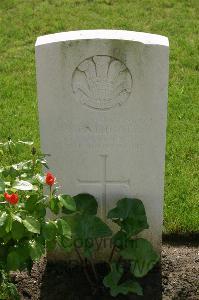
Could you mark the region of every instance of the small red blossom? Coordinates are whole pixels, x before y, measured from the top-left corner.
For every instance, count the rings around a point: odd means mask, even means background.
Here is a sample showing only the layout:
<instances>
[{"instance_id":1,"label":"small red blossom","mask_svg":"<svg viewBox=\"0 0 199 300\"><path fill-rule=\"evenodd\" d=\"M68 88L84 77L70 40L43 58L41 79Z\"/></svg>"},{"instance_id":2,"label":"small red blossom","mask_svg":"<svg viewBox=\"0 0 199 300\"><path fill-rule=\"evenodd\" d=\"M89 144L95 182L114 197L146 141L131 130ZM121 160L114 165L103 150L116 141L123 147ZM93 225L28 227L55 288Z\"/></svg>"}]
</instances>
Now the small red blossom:
<instances>
[{"instance_id":1,"label":"small red blossom","mask_svg":"<svg viewBox=\"0 0 199 300\"><path fill-rule=\"evenodd\" d=\"M13 205L17 204L17 203L19 199L18 195L14 193L10 194L6 193L4 193L4 196L7 201L11 204Z\"/></svg>"},{"instance_id":2,"label":"small red blossom","mask_svg":"<svg viewBox=\"0 0 199 300\"><path fill-rule=\"evenodd\" d=\"M52 186L54 184L55 180L55 178L52 173L48 172L46 175L45 182L46 180L46 184Z\"/></svg>"}]
</instances>

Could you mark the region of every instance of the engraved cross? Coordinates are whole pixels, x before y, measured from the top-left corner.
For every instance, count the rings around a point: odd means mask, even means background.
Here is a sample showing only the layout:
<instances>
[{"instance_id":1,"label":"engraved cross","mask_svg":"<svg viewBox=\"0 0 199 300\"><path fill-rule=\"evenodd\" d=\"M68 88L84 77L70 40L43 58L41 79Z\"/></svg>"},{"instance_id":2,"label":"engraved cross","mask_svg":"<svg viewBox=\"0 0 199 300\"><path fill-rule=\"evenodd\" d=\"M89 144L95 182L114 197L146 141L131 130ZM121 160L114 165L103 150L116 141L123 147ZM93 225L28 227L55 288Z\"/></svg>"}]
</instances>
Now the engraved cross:
<instances>
[{"instance_id":1,"label":"engraved cross","mask_svg":"<svg viewBox=\"0 0 199 300\"><path fill-rule=\"evenodd\" d=\"M100 184L102 188L102 216L104 220L106 219L107 211L107 185L110 184L127 184L129 187L129 179L125 180L111 180L107 179L107 160L108 156L106 155L100 155L102 159L103 167L103 175L101 180L82 180L78 179L78 183L81 184Z\"/></svg>"}]
</instances>

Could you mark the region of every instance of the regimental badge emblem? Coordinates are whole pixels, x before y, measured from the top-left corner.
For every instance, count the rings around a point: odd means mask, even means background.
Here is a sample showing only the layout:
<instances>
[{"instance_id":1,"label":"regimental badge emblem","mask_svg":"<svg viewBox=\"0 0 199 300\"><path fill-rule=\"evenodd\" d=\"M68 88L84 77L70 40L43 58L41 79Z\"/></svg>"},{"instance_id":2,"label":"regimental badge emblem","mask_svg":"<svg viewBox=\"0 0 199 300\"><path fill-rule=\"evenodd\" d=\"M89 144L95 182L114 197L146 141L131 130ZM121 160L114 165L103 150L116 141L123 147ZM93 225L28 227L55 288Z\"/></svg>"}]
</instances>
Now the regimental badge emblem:
<instances>
[{"instance_id":1,"label":"regimental badge emblem","mask_svg":"<svg viewBox=\"0 0 199 300\"><path fill-rule=\"evenodd\" d=\"M77 100L84 105L91 108L99 110L106 110L114 107L118 105L122 105L128 98L132 91L132 76L129 70L125 64L116 58L104 55L95 55L97 56L90 57L81 62L76 68L73 73L72 80L72 86L73 92Z\"/></svg>"}]
</instances>

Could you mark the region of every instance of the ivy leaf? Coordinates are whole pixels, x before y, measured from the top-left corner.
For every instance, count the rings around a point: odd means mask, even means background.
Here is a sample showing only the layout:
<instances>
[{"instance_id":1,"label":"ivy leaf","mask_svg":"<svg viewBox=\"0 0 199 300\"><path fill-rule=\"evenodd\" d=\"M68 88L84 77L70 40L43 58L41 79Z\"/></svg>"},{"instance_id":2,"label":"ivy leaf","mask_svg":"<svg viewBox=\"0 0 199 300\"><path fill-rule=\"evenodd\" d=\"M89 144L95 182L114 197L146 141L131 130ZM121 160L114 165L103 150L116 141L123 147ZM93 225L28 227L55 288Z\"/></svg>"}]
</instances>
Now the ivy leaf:
<instances>
[{"instance_id":1,"label":"ivy leaf","mask_svg":"<svg viewBox=\"0 0 199 300\"><path fill-rule=\"evenodd\" d=\"M136 277L142 277L146 275L154 266L159 260L159 256L158 255L154 250L150 242L144 239L140 238L140 239L133 240L129 240L127 248L122 250L120 253L123 258L132 261L131 264L131 270L132 274Z\"/></svg>"},{"instance_id":2,"label":"ivy leaf","mask_svg":"<svg viewBox=\"0 0 199 300\"><path fill-rule=\"evenodd\" d=\"M104 278L103 282L106 287L110 288L110 290L111 296L115 297L119 294L127 295L129 292L134 293L138 295L143 295L143 292L141 287L137 281L132 280L119 284L118 284L122 277L123 273L124 272L122 267L121 266L117 266L114 262L111 266L111 272Z\"/></svg>"},{"instance_id":3,"label":"ivy leaf","mask_svg":"<svg viewBox=\"0 0 199 300\"><path fill-rule=\"evenodd\" d=\"M121 226L122 230L126 231L126 232L129 238L130 237L137 234L143 230L148 228L150 226L148 226L146 214L144 206L141 200L132 198L126 198L119 200L116 207L109 211L108 216L109 219Z\"/></svg>"},{"instance_id":4,"label":"ivy leaf","mask_svg":"<svg viewBox=\"0 0 199 300\"><path fill-rule=\"evenodd\" d=\"M42 225L42 232L43 236L45 239L45 240L49 241L55 239L56 237L57 229L55 223L52 221L48 222L47 222Z\"/></svg>"},{"instance_id":5,"label":"ivy leaf","mask_svg":"<svg viewBox=\"0 0 199 300\"><path fill-rule=\"evenodd\" d=\"M70 211L75 211L76 209L76 204L74 198L69 195L59 195L58 198L59 200L66 209Z\"/></svg>"},{"instance_id":6,"label":"ivy leaf","mask_svg":"<svg viewBox=\"0 0 199 300\"><path fill-rule=\"evenodd\" d=\"M82 214L95 215L97 214L98 204L94 196L93 196L89 194L79 194L75 196L74 195L74 199L76 203L77 211L78 211Z\"/></svg>"},{"instance_id":7,"label":"ivy leaf","mask_svg":"<svg viewBox=\"0 0 199 300\"><path fill-rule=\"evenodd\" d=\"M26 191L30 190L34 190L34 188L32 184L30 182L21 180L19 181L15 181L14 185L13 183L13 188L17 190Z\"/></svg>"},{"instance_id":8,"label":"ivy leaf","mask_svg":"<svg viewBox=\"0 0 199 300\"><path fill-rule=\"evenodd\" d=\"M25 227L26 227L29 232L38 233L39 235L40 231L40 225L39 221L35 219L35 218L31 216L27 216L25 220L23 220L23 223Z\"/></svg>"}]
</instances>

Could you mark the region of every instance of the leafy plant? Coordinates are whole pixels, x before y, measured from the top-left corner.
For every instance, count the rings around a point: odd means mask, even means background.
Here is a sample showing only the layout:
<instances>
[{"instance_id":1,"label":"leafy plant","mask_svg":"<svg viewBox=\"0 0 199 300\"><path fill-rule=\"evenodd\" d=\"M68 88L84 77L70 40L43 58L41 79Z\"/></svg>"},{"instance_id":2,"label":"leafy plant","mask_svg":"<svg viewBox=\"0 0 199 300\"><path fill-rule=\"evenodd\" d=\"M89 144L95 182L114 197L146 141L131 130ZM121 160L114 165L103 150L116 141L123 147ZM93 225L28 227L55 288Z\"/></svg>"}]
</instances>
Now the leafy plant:
<instances>
[{"instance_id":1,"label":"leafy plant","mask_svg":"<svg viewBox=\"0 0 199 300\"><path fill-rule=\"evenodd\" d=\"M123 198L117 202L117 206L108 212L108 218L119 226L118 232L114 234L112 238L113 246L109 261L110 264L117 248L117 254L119 258L116 265L111 266L111 272L104 279L104 285L110 288L111 295L115 296L120 293L126 295L129 291L139 295L143 294L142 288L136 279L145 276L154 266L159 261L159 257L153 248L150 242L142 238L136 238L135 235L139 234L143 230L149 228L149 227L144 206L141 200L133 198ZM118 264L122 259L128 260L130 264L130 272L132 276L132 280L128 281L124 281L125 275L125 271ZM120 278L117 282L109 280L116 274L116 270L119 270Z\"/></svg>"},{"instance_id":2,"label":"leafy plant","mask_svg":"<svg viewBox=\"0 0 199 300\"><path fill-rule=\"evenodd\" d=\"M150 271L159 259L150 242L136 235L149 227L144 206L141 200L137 199L125 198L118 201L116 207L109 211L107 217L109 221L115 223L118 228L117 232L112 232L108 225L97 216L98 204L94 196L87 194L80 194L73 197L65 194L58 194L58 187L54 175L48 171L44 174L42 167L48 168L45 155L38 153L31 142L19 141L15 143L9 139L6 143L0 143L0 155L6 156L8 164L0 168L0 299L18 299L17 289L10 279L9 275L10 271L21 270L31 270L32 264L48 251L54 250L57 245L68 252L75 251L84 271L86 277L94 293L102 288L102 283L93 260L96 248L103 239L110 239L112 246L110 256L106 263L108 272L103 280L104 287L110 290L111 295L115 297L119 294L134 293L140 295L144 294L138 280ZM30 159L16 162L16 154L29 149ZM57 217L52 219L48 218L47 209ZM123 264L128 260L128 268Z\"/></svg>"},{"instance_id":3,"label":"leafy plant","mask_svg":"<svg viewBox=\"0 0 199 300\"><path fill-rule=\"evenodd\" d=\"M45 254L48 249L52 249L63 240L70 240L71 236L71 231L68 223L60 218L53 220L49 220L46 212L49 208L53 213L58 214L64 206L69 210L75 211L74 199L66 195L56 196L57 187L55 185L55 177L48 171L46 175L42 171L42 166L47 167L45 156L37 152L32 142L24 142L20 141L15 143L9 139L6 143L0 143L0 148L1 154L7 157L8 165L1 167L0 172L0 266L2 271L0 273L0 299L17 299L17 292L15 287L11 282L9 276L10 271L21 270L26 269L30 270L34 261L40 259L41 256ZM31 159L18 162L15 161L17 152L27 151L28 147ZM44 185L48 191L48 195L44 195Z\"/></svg>"},{"instance_id":4,"label":"leafy plant","mask_svg":"<svg viewBox=\"0 0 199 300\"><path fill-rule=\"evenodd\" d=\"M111 296L116 296L122 294L134 293L138 295L143 295L142 287L136 279L145 276L153 267L158 262L159 257L153 248L150 242L142 238L137 238L136 235L149 227L144 206L141 200L137 199L125 198L118 201L116 207L109 211L107 216L113 223L117 224L118 230L115 234L110 229L97 215L98 204L96 200L92 195L86 194L80 194L73 197L77 209L73 212L66 210L63 219L69 222L71 229L72 244L83 267L88 281L94 291L100 288L99 284L100 280L97 271L93 262L93 255L96 249L95 247L97 240L109 237L111 239L113 247L107 262L110 271L105 277L103 281L104 286L110 289ZM129 263L129 268L123 268L122 264L126 259ZM127 272L131 274L131 280L125 280Z\"/></svg>"}]
</instances>

